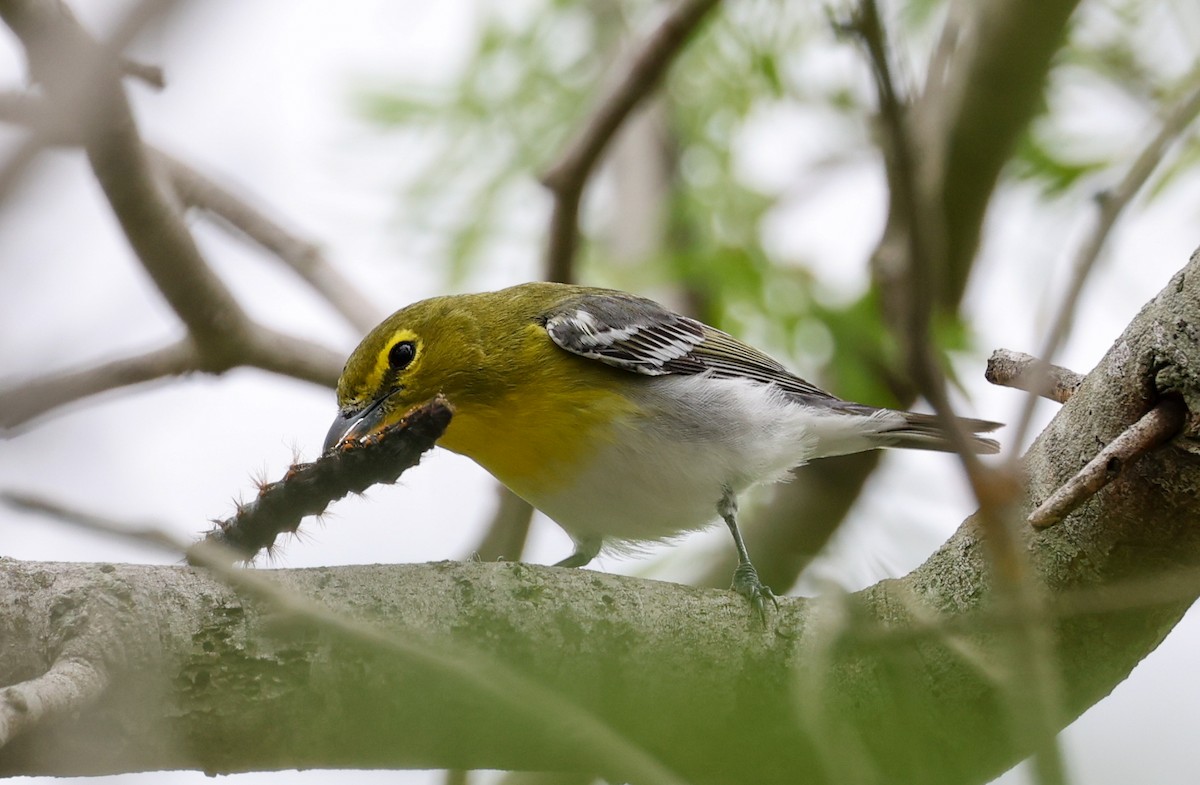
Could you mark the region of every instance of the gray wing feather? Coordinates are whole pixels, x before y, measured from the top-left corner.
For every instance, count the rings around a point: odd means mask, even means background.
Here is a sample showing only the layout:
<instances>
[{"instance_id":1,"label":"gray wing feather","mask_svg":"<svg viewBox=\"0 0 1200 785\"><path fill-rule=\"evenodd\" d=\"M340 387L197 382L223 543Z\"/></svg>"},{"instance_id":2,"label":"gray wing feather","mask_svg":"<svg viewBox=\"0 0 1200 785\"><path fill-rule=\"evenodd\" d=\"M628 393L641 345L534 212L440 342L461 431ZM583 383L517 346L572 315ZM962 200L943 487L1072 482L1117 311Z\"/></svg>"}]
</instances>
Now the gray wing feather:
<instances>
[{"instance_id":1,"label":"gray wing feather","mask_svg":"<svg viewBox=\"0 0 1200 785\"><path fill-rule=\"evenodd\" d=\"M545 318L545 327L551 340L564 350L626 370L652 376L675 374L689 375L707 373L719 378L745 378L774 386L799 397L839 400L833 396L793 374L772 358L727 334L688 317L673 312L650 300L618 292L584 293L566 302Z\"/></svg>"}]
</instances>

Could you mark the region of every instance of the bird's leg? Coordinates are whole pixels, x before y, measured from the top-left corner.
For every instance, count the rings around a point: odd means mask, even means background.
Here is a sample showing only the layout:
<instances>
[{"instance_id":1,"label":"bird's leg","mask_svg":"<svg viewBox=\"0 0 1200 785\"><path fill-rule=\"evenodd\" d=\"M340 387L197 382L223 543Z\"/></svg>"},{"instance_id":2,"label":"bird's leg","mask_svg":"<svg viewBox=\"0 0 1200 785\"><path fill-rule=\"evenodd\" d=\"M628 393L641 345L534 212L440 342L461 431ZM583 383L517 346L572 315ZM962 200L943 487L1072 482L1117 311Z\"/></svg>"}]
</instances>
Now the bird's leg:
<instances>
[{"instance_id":1,"label":"bird's leg","mask_svg":"<svg viewBox=\"0 0 1200 785\"><path fill-rule=\"evenodd\" d=\"M598 554L601 548L603 540L599 537L590 537L586 538L573 538L576 547L572 554L552 566L558 567L581 567L591 562Z\"/></svg>"},{"instance_id":2,"label":"bird's leg","mask_svg":"<svg viewBox=\"0 0 1200 785\"><path fill-rule=\"evenodd\" d=\"M778 609L778 601L773 591L762 583L750 559L741 534L736 522L737 506L736 496L731 488L725 487L721 498L717 504L717 511L730 529L738 554L738 564L735 570L731 588L749 600L756 615L765 624L766 619L765 600L769 598Z\"/></svg>"}]
</instances>

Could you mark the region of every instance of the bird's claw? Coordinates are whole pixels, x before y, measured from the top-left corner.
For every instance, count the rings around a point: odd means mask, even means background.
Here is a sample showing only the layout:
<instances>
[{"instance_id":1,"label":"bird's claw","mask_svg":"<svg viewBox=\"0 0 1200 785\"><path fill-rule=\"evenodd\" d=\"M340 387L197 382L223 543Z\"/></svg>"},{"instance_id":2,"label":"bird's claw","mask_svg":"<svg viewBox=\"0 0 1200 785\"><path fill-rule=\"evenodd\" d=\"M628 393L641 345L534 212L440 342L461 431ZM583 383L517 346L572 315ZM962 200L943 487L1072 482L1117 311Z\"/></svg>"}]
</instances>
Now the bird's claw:
<instances>
[{"instance_id":1,"label":"bird's claw","mask_svg":"<svg viewBox=\"0 0 1200 785\"><path fill-rule=\"evenodd\" d=\"M768 598L778 610L779 605L777 597L771 589L761 582L753 565L747 562L739 565L735 570L731 588L735 591L748 599L754 613L761 623L766 624L766 609L765 602Z\"/></svg>"}]
</instances>

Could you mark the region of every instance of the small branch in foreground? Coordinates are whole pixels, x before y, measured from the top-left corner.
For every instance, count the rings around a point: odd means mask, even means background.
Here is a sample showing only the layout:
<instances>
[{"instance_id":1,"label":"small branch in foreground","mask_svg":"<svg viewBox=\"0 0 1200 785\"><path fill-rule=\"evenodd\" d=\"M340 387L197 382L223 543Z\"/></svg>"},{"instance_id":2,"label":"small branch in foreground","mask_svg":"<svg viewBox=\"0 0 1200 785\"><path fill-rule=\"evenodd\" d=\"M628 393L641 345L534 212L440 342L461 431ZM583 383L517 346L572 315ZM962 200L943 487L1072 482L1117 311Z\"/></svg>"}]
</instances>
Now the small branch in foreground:
<instances>
[{"instance_id":1,"label":"small branch in foreground","mask_svg":"<svg viewBox=\"0 0 1200 785\"><path fill-rule=\"evenodd\" d=\"M1065 403L1075 392L1085 377L1063 367L1051 364L1027 354L1005 349L996 349L988 360L985 378L992 384L1026 391L1059 403Z\"/></svg>"},{"instance_id":2,"label":"small branch in foreground","mask_svg":"<svg viewBox=\"0 0 1200 785\"><path fill-rule=\"evenodd\" d=\"M1057 490L1030 514L1028 522L1036 528L1043 529L1058 523L1084 502L1112 481L1135 460L1167 442L1181 431L1185 423L1187 408L1179 398L1171 397L1163 400L1106 446L1071 479Z\"/></svg>"},{"instance_id":3,"label":"small branch in foreground","mask_svg":"<svg viewBox=\"0 0 1200 785\"><path fill-rule=\"evenodd\" d=\"M361 493L374 484L393 483L406 470L414 466L444 432L452 417L452 409L444 398L439 397L409 412L399 423L360 441L346 441L314 462L292 465L282 480L261 486L257 499L240 507L235 517L220 521L202 540L203 544L218 543L248 562L263 549L270 549L280 533L297 531L303 517L322 513L332 501L352 493Z\"/></svg>"},{"instance_id":4,"label":"small branch in foreground","mask_svg":"<svg viewBox=\"0 0 1200 785\"><path fill-rule=\"evenodd\" d=\"M910 376L935 410L950 445L954 448L980 509L979 516L984 529L999 601L1010 603L1025 612L1039 606L1027 558L1015 534L1016 521L1011 514L1014 484L1011 473L986 468L969 445L967 435L953 412L941 363L935 353L931 325L937 304L947 302L947 293L958 289L953 285L954 257L943 189L929 181L930 156L918 147L912 100L899 91L892 76L886 32L875 0L861 0L852 28L858 33L867 52L876 87L886 173L890 193L889 220L875 254L875 264L893 252L899 261L894 322L903 338L902 351ZM1008 649L1010 672L1005 698L1011 702L1012 728L1031 749L1035 782L1041 785L1060 785L1067 781L1054 730L1063 702L1054 662L1054 644L1047 626L1032 622L1014 631Z\"/></svg>"},{"instance_id":5,"label":"small branch in foreground","mask_svg":"<svg viewBox=\"0 0 1200 785\"><path fill-rule=\"evenodd\" d=\"M546 170L540 181L553 193L555 201L549 227L545 266L548 280L568 282L578 239L578 213L584 187L599 158L629 115L654 89L688 39L719 0L685 0L671 12L650 37L645 40L631 58L623 74L600 100L556 162Z\"/></svg>"}]
</instances>

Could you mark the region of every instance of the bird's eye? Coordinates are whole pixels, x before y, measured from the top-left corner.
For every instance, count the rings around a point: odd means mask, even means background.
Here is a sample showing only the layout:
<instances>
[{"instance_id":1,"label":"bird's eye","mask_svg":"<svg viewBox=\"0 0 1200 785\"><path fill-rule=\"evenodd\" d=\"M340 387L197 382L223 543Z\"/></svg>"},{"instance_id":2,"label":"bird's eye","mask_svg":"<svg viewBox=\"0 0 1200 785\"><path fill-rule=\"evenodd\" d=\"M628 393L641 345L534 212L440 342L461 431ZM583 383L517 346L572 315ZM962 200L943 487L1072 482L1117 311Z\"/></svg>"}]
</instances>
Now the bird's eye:
<instances>
[{"instance_id":1,"label":"bird's eye","mask_svg":"<svg viewBox=\"0 0 1200 785\"><path fill-rule=\"evenodd\" d=\"M388 360L391 368L398 371L404 369L409 366L415 357L416 351L416 347L414 341L400 341L392 346L388 354Z\"/></svg>"}]
</instances>

